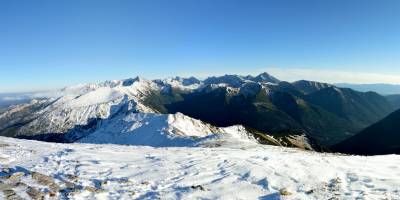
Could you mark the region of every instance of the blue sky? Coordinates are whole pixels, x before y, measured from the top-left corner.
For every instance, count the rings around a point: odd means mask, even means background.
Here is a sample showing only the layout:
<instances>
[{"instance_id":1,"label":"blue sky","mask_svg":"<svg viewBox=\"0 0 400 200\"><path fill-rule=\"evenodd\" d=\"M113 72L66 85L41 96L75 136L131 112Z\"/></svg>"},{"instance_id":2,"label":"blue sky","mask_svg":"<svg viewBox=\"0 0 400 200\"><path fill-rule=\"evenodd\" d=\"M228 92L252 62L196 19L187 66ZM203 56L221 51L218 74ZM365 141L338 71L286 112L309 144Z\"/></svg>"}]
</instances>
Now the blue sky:
<instances>
[{"instance_id":1,"label":"blue sky","mask_svg":"<svg viewBox=\"0 0 400 200\"><path fill-rule=\"evenodd\" d=\"M212 74L256 74L265 70L283 80L310 79L329 82L349 82L362 83L373 82L400 83L400 1L392 0L379 1L359 0L252 0L248 1L220 0L108 0L40 0L36 1L10 0L1 0L0 5L0 92L13 92L50 89L85 82L96 82L105 80L126 78L138 75L151 79L179 75L187 76L194 75L203 77Z\"/></svg>"}]
</instances>

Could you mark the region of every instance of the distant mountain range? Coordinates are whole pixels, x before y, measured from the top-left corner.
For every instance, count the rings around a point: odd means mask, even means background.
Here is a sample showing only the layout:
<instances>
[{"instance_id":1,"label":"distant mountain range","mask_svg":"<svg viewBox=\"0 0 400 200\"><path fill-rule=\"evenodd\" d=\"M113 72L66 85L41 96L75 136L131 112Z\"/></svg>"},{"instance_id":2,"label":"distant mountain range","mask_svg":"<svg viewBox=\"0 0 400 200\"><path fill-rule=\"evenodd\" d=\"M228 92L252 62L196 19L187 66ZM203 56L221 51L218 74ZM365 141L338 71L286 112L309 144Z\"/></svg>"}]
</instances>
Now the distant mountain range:
<instances>
[{"instance_id":1,"label":"distant mountain range","mask_svg":"<svg viewBox=\"0 0 400 200\"><path fill-rule=\"evenodd\" d=\"M193 137L193 129L204 137L212 132L223 133L223 127L242 126L246 133L257 139L260 143L297 147L306 149L325 150L355 135L362 130L382 119L395 110L393 104L386 98L374 92L361 92L324 83L303 80L290 83L279 80L267 73L256 76L227 75L200 80L194 77L186 78L177 77L168 79L148 80L139 77L131 79L108 81L97 84L83 84L66 88L53 92L49 95L32 95L34 100L7 108L0 116L0 135L4 136L28 138L48 141L67 142L83 141L88 142L100 141L100 138L110 138L104 142L117 143L124 141L134 144L149 142L135 136L147 134L138 130L146 130L150 133L164 134L187 138ZM160 131L176 125L168 123L162 126L153 124L171 114L182 113L180 119L192 129L170 129L175 131ZM132 139L124 140L114 130L119 130ZM155 137L146 137L147 141L153 139ZM104 137L108 134L114 135L114 137ZM154 113L146 115L142 113ZM191 122L198 119L196 123Z\"/></svg>"},{"instance_id":2,"label":"distant mountain range","mask_svg":"<svg viewBox=\"0 0 400 200\"><path fill-rule=\"evenodd\" d=\"M371 91L376 92L382 95L387 95L400 94L400 84L357 84L341 83L337 83L336 86L344 88L350 88L358 91L365 92Z\"/></svg>"},{"instance_id":3,"label":"distant mountain range","mask_svg":"<svg viewBox=\"0 0 400 200\"><path fill-rule=\"evenodd\" d=\"M12 105L27 103L32 100L32 97L30 95L23 93L0 93L0 111Z\"/></svg>"}]
</instances>

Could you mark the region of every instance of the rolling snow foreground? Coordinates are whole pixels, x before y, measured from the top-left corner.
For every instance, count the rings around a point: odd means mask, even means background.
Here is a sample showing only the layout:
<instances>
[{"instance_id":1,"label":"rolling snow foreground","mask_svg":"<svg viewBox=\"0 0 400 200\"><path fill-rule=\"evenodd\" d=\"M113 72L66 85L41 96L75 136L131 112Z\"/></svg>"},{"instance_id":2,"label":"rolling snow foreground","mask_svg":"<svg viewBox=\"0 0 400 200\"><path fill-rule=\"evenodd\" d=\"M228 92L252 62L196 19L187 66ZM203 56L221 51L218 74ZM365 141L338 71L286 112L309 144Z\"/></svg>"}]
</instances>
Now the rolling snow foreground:
<instances>
[{"instance_id":1,"label":"rolling snow foreground","mask_svg":"<svg viewBox=\"0 0 400 200\"><path fill-rule=\"evenodd\" d=\"M196 147L158 147L99 144L59 144L0 137L0 160L1 166L0 191L0 199L26 199L35 198L39 199L43 196L47 199L308 199L400 199L400 155L373 156L369 157L325 154L294 149L257 144L253 141L236 135L237 131L226 131L230 133L214 136L206 136Z\"/></svg>"}]
</instances>

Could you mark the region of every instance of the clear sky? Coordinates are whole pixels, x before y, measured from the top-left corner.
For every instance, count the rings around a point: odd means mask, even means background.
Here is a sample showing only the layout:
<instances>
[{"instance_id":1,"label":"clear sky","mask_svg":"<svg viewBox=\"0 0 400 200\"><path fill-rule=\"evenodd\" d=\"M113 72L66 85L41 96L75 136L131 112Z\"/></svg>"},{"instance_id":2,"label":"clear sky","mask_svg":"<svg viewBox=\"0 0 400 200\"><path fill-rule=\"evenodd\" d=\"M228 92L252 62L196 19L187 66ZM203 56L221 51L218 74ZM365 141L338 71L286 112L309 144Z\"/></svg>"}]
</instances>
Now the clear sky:
<instances>
[{"instance_id":1,"label":"clear sky","mask_svg":"<svg viewBox=\"0 0 400 200\"><path fill-rule=\"evenodd\" d=\"M330 82L373 82L400 83L400 0L275 0L132 0L29 0L0 0L0 92L11 92L50 89L85 82L95 82L112 79L121 79L139 75L149 79L180 75L186 76L193 75L203 77L212 74L255 74L265 70L283 80L308 79Z\"/></svg>"}]
</instances>

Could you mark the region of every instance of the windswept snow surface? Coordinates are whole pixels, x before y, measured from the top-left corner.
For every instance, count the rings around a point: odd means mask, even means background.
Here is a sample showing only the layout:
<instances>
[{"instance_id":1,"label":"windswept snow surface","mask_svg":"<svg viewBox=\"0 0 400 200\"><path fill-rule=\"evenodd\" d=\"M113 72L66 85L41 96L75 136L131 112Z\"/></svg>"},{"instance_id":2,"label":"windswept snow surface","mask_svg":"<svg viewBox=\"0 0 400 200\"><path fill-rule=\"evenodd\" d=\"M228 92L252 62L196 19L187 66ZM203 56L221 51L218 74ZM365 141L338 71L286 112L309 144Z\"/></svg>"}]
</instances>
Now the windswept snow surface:
<instances>
[{"instance_id":1,"label":"windswept snow surface","mask_svg":"<svg viewBox=\"0 0 400 200\"><path fill-rule=\"evenodd\" d=\"M115 89L106 87L101 87L103 88L99 88L95 91L92 91L82 95L79 97L74 99L69 102L72 107L78 107L87 106L104 103L120 98L124 96L124 94Z\"/></svg>"},{"instance_id":2,"label":"windswept snow surface","mask_svg":"<svg viewBox=\"0 0 400 200\"><path fill-rule=\"evenodd\" d=\"M29 170L51 176L62 187L64 181L73 176L74 184L82 186L70 193L64 189L53 198L90 199L267 199L400 199L400 155L393 155L366 157L316 153L287 148L262 145L246 142L239 142L218 147L192 147L156 148L152 147L97 144L60 144L31 141L0 137L0 161L2 169L7 166L17 171ZM22 198L27 196L22 184L13 190ZM29 175L21 176L21 181L29 185L32 181ZM96 189L78 189L89 186Z\"/></svg>"}]
</instances>

